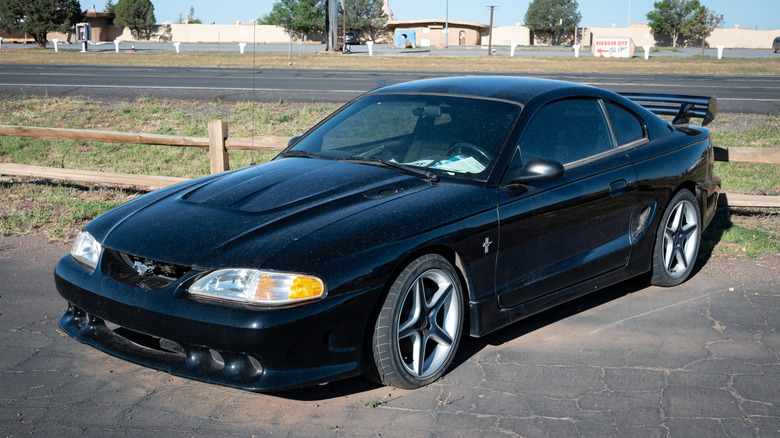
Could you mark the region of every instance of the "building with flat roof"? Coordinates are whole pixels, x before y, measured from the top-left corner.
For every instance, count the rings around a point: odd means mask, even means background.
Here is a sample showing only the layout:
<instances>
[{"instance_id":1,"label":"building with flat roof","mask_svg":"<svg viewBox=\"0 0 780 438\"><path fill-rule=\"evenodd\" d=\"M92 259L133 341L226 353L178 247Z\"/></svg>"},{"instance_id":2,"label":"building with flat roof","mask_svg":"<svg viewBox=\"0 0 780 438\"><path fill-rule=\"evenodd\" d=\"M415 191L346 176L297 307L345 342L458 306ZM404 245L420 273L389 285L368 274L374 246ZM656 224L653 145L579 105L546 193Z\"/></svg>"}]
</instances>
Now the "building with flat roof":
<instances>
[{"instance_id":1,"label":"building with flat roof","mask_svg":"<svg viewBox=\"0 0 780 438\"><path fill-rule=\"evenodd\" d=\"M482 36L487 36L489 29L489 25L463 21L452 20L448 21L436 19L425 19L421 20L410 20L388 21L384 26L395 35L397 41L399 35L406 35L407 39L414 35L415 40L414 45L418 47L470 46L482 45ZM445 29L448 30L448 38L446 34Z\"/></svg>"}]
</instances>

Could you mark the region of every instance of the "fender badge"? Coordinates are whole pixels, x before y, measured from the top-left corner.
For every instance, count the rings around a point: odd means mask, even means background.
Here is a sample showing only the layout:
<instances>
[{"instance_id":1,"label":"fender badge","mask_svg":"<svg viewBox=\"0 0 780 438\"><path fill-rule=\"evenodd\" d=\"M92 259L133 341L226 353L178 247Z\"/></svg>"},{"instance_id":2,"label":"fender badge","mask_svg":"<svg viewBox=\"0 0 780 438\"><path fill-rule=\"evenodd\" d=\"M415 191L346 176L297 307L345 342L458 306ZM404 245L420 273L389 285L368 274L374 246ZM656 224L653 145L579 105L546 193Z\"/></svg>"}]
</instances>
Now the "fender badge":
<instances>
[{"instance_id":1,"label":"fender badge","mask_svg":"<svg viewBox=\"0 0 780 438\"><path fill-rule=\"evenodd\" d=\"M482 246L483 246L485 254L488 254L490 245L494 242L490 241L488 237L486 237L484 242Z\"/></svg>"}]
</instances>

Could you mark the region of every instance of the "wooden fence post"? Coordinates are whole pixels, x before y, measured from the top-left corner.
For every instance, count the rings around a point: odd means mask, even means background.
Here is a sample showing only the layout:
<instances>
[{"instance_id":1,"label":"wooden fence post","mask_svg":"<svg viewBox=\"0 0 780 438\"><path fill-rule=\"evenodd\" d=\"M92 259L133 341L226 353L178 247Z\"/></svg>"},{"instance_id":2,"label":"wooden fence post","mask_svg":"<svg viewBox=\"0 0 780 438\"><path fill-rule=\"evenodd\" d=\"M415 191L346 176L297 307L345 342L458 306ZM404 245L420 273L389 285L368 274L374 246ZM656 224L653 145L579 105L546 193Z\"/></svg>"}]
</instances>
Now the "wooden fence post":
<instances>
[{"instance_id":1,"label":"wooden fence post","mask_svg":"<svg viewBox=\"0 0 780 438\"><path fill-rule=\"evenodd\" d=\"M230 170L228 153L225 144L228 134L227 122L223 120L213 120L208 123L209 144L210 169L212 174L218 173Z\"/></svg>"}]
</instances>

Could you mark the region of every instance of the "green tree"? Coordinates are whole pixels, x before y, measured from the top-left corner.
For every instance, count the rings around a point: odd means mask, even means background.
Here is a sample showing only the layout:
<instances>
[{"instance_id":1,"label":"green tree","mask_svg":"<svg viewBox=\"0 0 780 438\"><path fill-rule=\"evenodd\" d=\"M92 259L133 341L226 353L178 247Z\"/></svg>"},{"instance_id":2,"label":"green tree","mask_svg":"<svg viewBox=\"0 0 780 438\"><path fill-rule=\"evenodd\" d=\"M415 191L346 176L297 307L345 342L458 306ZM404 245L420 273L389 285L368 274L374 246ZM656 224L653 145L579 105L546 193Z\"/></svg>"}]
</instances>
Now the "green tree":
<instances>
[{"instance_id":1,"label":"green tree","mask_svg":"<svg viewBox=\"0 0 780 438\"><path fill-rule=\"evenodd\" d=\"M567 39L567 34L571 32L572 38L575 30L582 18L582 14L578 10L578 4L576 0L533 0L530 4L524 18L524 23L534 34L548 40L554 45L564 44Z\"/></svg>"},{"instance_id":2,"label":"green tree","mask_svg":"<svg viewBox=\"0 0 780 438\"><path fill-rule=\"evenodd\" d=\"M194 17L194 6L191 6L187 21L190 24L202 24L201 20L197 18Z\"/></svg>"},{"instance_id":3,"label":"green tree","mask_svg":"<svg viewBox=\"0 0 780 438\"><path fill-rule=\"evenodd\" d=\"M388 18L382 10L383 0L346 0L346 26L348 31L355 31L362 35L366 36L370 39L374 39L378 30L382 29ZM343 24L344 11L339 2L339 25Z\"/></svg>"},{"instance_id":4,"label":"green tree","mask_svg":"<svg viewBox=\"0 0 780 438\"><path fill-rule=\"evenodd\" d=\"M702 5L694 13L692 18L683 24L682 34L686 37L692 37L701 40L701 55L704 56L707 44L706 39L711 35L713 30L718 27L723 23L723 15L715 12Z\"/></svg>"},{"instance_id":5,"label":"green tree","mask_svg":"<svg viewBox=\"0 0 780 438\"><path fill-rule=\"evenodd\" d=\"M283 27L292 35L323 30L325 25L325 9L323 0L277 0L273 5L271 12L257 20L261 24L275 25Z\"/></svg>"},{"instance_id":6,"label":"green tree","mask_svg":"<svg viewBox=\"0 0 780 438\"><path fill-rule=\"evenodd\" d=\"M155 24L154 7L150 0L119 0L114 8L115 17L114 22L116 26L129 28L134 34L136 38L140 38L144 33L148 39Z\"/></svg>"},{"instance_id":7,"label":"green tree","mask_svg":"<svg viewBox=\"0 0 780 438\"><path fill-rule=\"evenodd\" d=\"M107 0L105 3L103 10L106 12L114 13L114 9L116 5L113 2L113 0Z\"/></svg>"},{"instance_id":8,"label":"green tree","mask_svg":"<svg viewBox=\"0 0 780 438\"><path fill-rule=\"evenodd\" d=\"M666 34L671 36L672 42L672 46L676 48L684 36L684 27L688 21L692 19L695 12L702 7L698 0L661 0L654 3L654 9L647 14L647 18L653 35Z\"/></svg>"},{"instance_id":9,"label":"green tree","mask_svg":"<svg viewBox=\"0 0 780 438\"><path fill-rule=\"evenodd\" d=\"M77 0L1 0L0 5L0 29L10 32L22 32L31 36L39 47L45 47L48 40L46 35L50 32L69 32L75 24L84 20L85 15Z\"/></svg>"}]
</instances>

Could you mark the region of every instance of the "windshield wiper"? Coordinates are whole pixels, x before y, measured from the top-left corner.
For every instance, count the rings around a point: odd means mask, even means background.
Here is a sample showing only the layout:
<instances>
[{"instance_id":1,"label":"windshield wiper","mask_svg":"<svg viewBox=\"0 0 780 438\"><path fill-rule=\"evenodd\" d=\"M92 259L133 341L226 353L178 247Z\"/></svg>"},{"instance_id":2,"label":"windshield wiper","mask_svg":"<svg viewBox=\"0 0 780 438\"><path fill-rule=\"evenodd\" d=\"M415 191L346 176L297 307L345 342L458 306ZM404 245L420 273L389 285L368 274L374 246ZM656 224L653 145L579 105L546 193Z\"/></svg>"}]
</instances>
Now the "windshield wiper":
<instances>
[{"instance_id":1,"label":"windshield wiper","mask_svg":"<svg viewBox=\"0 0 780 438\"><path fill-rule=\"evenodd\" d=\"M405 174L411 175L435 183L439 182L439 176L430 172L410 166L404 165L397 162L384 160L372 157L368 157L352 156L353 157L337 158L337 160L347 162L371 165L393 169Z\"/></svg>"}]
</instances>

